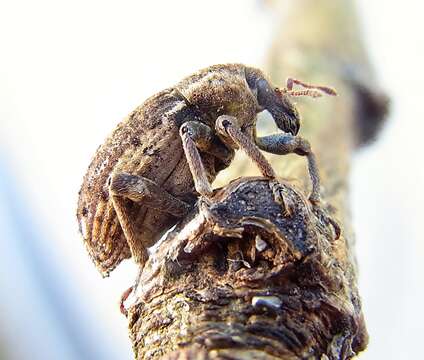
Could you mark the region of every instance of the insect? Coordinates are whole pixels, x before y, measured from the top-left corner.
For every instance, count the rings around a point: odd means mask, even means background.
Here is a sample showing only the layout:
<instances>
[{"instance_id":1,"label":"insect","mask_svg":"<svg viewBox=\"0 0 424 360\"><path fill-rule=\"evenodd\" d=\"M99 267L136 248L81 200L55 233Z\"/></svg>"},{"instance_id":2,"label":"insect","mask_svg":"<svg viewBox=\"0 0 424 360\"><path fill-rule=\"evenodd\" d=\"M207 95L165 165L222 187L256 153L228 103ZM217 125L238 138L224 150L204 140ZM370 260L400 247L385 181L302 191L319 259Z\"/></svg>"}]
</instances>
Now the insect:
<instances>
[{"instance_id":1,"label":"insect","mask_svg":"<svg viewBox=\"0 0 424 360\"><path fill-rule=\"evenodd\" d=\"M308 142L297 135L300 125L300 117L296 108L289 98L295 96L307 96L316 97L324 94L335 95L335 91L328 87L311 85L290 78L285 89L276 89L259 69L238 64L226 64L208 67L187 77L173 87L164 90L148 99L117 126L113 132L97 150L85 176L79 195L77 214L80 231L89 254L102 275L107 276L122 260L132 256L136 263L142 266L148 257L147 248L153 245L166 231L180 220L191 209L199 194L206 198L213 193L211 183L218 172L230 165L236 148L244 150L257 165L266 178L275 178L276 174L259 149L276 154L296 153L307 157L312 181L312 191L309 198L314 203L319 202L319 177L315 159ZM257 138L255 127L257 114L266 109L283 133ZM303 86L303 90L293 90L294 85Z\"/></svg>"}]
</instances>

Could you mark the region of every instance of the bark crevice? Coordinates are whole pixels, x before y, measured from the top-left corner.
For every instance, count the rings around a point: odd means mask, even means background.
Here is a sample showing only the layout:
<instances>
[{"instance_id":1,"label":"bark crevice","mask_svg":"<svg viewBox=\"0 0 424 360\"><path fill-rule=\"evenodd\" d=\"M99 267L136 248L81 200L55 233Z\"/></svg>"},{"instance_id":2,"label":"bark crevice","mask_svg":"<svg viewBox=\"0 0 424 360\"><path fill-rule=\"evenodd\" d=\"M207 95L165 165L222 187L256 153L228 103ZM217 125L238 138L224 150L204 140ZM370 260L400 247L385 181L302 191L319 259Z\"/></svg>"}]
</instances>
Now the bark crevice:
<instances>
[{"instance_id":1,"label":"bark crevice","mask_svg":"<svg viewBox=\"0 0 424 360\"><path fill-rule=\"evenodd\" d=\"M344 359L363 349L367 340L356 286L352 282L352 269L346 256L344 237L336 239L334 228L323 216L325 209L314 210L301 192L288 183L281 185L285 200L291 204L291 215L283 216L281 204L276 200L269 180L261 178L242 178L216 192L211 203L199 202L195 211L171 233L145 265L136 295L138 302L129 308L130 331L137 359L158 358L183 347L187 352L193 346L202 349L209 358L274 358L295 359L326 354L331 358L333 353L344 352Z\"/></svg>"}]
</instances>

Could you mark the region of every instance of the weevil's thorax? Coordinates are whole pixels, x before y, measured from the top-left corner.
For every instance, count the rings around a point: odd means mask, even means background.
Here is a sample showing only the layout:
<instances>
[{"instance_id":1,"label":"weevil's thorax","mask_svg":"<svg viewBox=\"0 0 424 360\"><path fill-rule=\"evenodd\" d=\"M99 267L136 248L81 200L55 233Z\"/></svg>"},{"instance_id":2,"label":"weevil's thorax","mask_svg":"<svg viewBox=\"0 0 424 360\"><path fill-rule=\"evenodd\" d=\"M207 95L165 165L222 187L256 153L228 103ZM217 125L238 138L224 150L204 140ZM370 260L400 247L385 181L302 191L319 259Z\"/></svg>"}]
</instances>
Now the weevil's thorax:
<instances>
[{"instance_id":1,"label":"weevil's thorax","mask_svg":"<svg viewBox=\"0 0 424 360\"><path fill-rule=\"evenodd\" d=\"M176 89L184 96L189 103L197 108L202 117L203 121L207 122L210 126L214 127L215 121L219 116L224 114L233 116L237 118L241 127L245 128L254 124L258 110L258 104L255 96L252 92L246 80L245 71L245 66L240 64L228 64L224 65L216 65L202 70L184 79L176 85Z\"/></svg>"}]
</instances>

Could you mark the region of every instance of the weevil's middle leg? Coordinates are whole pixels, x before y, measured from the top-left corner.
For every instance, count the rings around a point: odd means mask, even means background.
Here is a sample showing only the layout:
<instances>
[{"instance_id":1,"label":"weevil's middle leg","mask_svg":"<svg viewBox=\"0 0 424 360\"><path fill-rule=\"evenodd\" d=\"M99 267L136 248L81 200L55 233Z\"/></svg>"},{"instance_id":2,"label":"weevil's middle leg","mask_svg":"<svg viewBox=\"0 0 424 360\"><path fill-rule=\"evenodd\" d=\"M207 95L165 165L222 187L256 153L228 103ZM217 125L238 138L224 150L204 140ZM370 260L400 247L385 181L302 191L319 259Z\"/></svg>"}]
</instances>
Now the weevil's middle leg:
<instances>
[{"instance_id":1,"label":"weevil's middle leg","mask_svg":"<svg viewBox=\"0 0 424 360\"><path fill-rule=\"evenodd\" d=\"M298 136L294 136L290 134L276 134L268 136L256 138L256 143L260 149L274 154L283 155L291 153L295 153L299 155L306 156L308 161L308 168L312 183L312 190L309 199L314 205L320 201L320 178L316 158L312 151L308 141Z\"/></svg>"},{"instance_id":2,"label":"weevil's middle leg","mask_svg":"<svg viewBox=\"0 0 424 360\"><path fill-rule=\"evenodd\" d=\"M210 183L200 155L199 150L211 154L219 160L224 167L228 166L234 156L234 152L227 148L214 133L210 127L198 121L187 121L181 126L180 131L183 147L188 164L193 177L196 191L201 195L207 197L211 196L213 191Z\"/></svg>"},{"instance_id":3,"label":"weevil's middle leg","mask_svg":"<svg viewBox=\"0 0 424 360\"><path fill-rule=\"evenodd\" d=\"M216 128L217 132L221 134L225 138L229 138L242 150L253 160L260 170L263 176L268 178L275 179L276 175L271 165L268 161L264 156L256 144L246 135L242 132L237 123L236 118L226 115L221 115L216 121Z\"/></svg>"},{"instance_id":4,"label":"weevil's middle leg","mask_svg":"<svg viewBox=\"0 0 424 360\"><path fill-rule=\"evenodd\" d=\"M141 242L134 229L134 222L129 213L128 208L128 200L136 202L141 202L144 206L160 210L160 211L169 213L177 217L183 217L189 210L189 205L174 197L163 189L153 181L143 177L124 173L112 175L109 187L109 191L111 195L114 208L135 262L142 266L146 261L148 257L147 246Z\"/></svg>"}]
</instances>

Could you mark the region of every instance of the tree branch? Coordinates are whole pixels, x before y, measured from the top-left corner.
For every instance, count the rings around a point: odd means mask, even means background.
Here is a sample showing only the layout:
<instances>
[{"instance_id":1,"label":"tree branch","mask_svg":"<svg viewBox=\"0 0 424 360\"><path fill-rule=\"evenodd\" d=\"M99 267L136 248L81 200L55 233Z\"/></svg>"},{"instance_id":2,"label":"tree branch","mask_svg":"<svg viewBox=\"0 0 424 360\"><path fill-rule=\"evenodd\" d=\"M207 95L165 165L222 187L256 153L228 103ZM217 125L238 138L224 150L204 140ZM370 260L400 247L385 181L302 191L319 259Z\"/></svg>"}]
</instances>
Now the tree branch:
<instances>
[{"instance_id":1,"label":"tree branch","mask_svg":"<svg viewBox=\"0 0 424 360\"><path fill-rule=\"evenodd\" d=\"M270 156L276 172L293 181L284 182L280 190L291 208L291 214L285 217L276 196L273 183L261 178L245 178L237 180L216 193L211 203L202 202L166 239L148 261L139 280L134 303L129 309L129 330L137 360L164 357L171 359L276 359L348 359L366 347L367 337L357 289L353 237L347 203L347 180L350 156L357 145L369 141L377 132L386 111L387 99L376 87L364 52L350 1L318 0L296 0L286 12L269 58L269 71L276 84L289 76L336 87L341 96L336 100L310 101L299 104L304 120L302 132L309 139L318 158L322 177L324 204L313 209L304 197L310 186L305 159L298 156ZM331 217L336 217L342 225L342 235L337 239ZM239 162L240 171L251 165Z\"/></svg>"}]
</instances>

